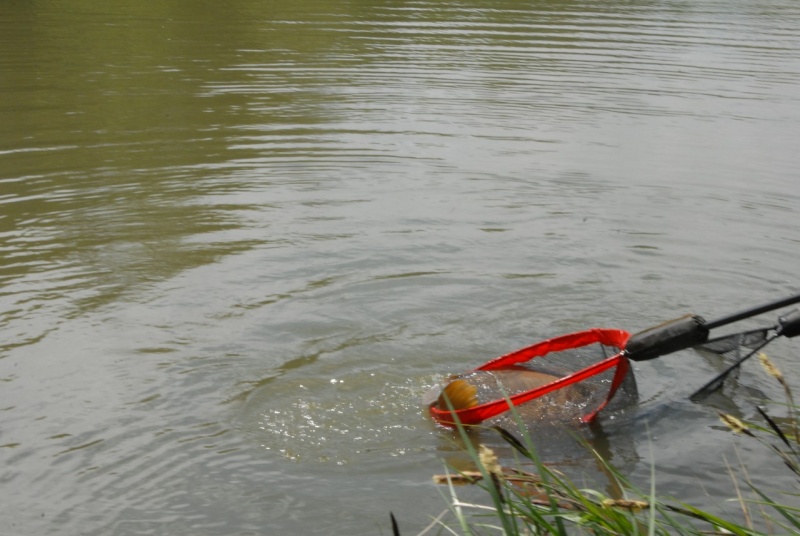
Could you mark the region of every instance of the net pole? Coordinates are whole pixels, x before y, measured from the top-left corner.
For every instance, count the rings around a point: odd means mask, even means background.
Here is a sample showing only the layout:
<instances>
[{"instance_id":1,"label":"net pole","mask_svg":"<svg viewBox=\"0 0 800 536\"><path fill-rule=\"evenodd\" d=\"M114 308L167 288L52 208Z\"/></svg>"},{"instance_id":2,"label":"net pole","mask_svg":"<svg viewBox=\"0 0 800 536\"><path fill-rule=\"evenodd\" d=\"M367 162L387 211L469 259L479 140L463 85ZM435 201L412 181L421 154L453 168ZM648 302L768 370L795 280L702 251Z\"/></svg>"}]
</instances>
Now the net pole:
<instances>
[{"instance_id":1,"label":"net pole","mask_svg":"<svg viewBox=\"0 0 800 536\"><path fill-rule=\"evenodd\" d=\"M706 323L705 327L709 330L719 327L747 318L754 316L790 305L800 303L800 292L798 294L741 311Z\"/></svg>"}]
</instances>

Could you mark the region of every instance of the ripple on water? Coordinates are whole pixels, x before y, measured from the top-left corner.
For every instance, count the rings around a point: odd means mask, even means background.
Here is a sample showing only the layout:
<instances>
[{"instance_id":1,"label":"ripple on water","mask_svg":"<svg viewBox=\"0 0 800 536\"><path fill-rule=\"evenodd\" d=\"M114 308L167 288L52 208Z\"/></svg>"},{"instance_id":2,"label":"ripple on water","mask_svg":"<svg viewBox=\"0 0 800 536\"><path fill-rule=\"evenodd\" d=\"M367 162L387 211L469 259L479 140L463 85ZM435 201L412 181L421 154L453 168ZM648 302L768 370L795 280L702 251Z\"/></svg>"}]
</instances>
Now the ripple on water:
<instances>
[{"instance_id":1,"label":"ripple on water","mask_svg":"<svg viewBox=\"0 0 800 536\"><path fill-rule=\"evenodd\" d=\"M409 435L417 436L419 420L407 417L411 415L422 416L421 396L424 389L416 378L399 381L397 376L377 371L341 373L333 377L298 377L294 375L265 382L249 393L239 413L239 418L251 428L246 432L266 450L296 462L328 462L341 465L350 463L371 453L378 453L382 456L400 456L416 447L408 443Z\"/></svg>"}]
</instances>

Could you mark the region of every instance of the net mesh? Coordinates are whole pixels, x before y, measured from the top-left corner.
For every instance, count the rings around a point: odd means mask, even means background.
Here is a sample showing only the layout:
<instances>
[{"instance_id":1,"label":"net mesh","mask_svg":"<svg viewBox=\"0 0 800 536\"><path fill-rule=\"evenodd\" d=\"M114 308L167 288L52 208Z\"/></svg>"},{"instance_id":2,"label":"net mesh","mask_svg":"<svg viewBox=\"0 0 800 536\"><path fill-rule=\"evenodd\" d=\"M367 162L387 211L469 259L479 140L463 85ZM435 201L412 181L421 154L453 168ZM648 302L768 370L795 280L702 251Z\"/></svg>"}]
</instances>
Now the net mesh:
<instances>
[{"instance_id":1,"label":"net mesh","mask_svg":"<svg viewBox=\"0 0 800 536\"><path fill-rule=\"evenodd\" d=\"M524 418L544 421L577 420L597 409L606 401L612 387L616 366L604 371L541 396L517 407ZM516 366L517 371L530 370L552 375L558 378L566 377L580 370L616 355L621 349L597 343L587 346L550 353L540 358L535 359L524 365ZM623 397L636 397L636 383L631 369L629 369L621 386L612 400L618 401ZM504 396L496 388L479 395L485 401ZM509 389L509 396L524 391L518 387L515 393ZM513 386L514 382L504 381L503 388L509 383Z\"/></svg>"},{"instance_id":2,"label":"net mesh","mask_svg":"<svg viewBox=\"0 0 800 536\"><path fill-rule=\"evenodd\" d=\"M690 396L690 400L697 402L702 401L722 387L736 385L740 370L738 365L762 348L777 336L774 327L755 329L716 338L696 347L698 351L706 356L712 366L722 368L723 372Z\"/></svg>"},{"instance_id":3,"label":"net mesh","mask_svg":"<svg viewBox=\"0 0 800 536\"><path fill-rule=\"evenodd\" d=\"M724 356L724 357L735 359L740 357L745 354L747 349L752 349L757 347L766 341L771 328L764 328L728 335L711 340L698 347L698 349Z\"/></svg>"}]
</instances>

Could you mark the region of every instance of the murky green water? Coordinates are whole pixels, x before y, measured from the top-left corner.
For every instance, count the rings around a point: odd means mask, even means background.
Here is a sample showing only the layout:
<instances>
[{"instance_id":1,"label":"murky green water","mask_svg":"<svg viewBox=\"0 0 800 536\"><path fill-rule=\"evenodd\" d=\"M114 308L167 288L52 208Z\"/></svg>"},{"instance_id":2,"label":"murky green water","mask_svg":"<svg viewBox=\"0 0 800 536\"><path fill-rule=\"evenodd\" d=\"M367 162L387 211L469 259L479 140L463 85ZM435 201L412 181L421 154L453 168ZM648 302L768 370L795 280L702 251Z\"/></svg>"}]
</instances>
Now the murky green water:
<instances>
[{"instance_id":1,"label":"murky green water","mask_svg":"<svg viewBox=\"0 0 800 536\"><path fill-rule=\"evenodd\" d=\"M798 290L800 125L800 6L794 0L673 2L669 1L249 2L3 2L0 9L0 448L4 505L0 523L6 534L388 534L391 510L405 534L416 533L447 506L429 477L460 457L452 433L436 428L424 414L418 398L437 380L543 338L598 325L635 330L690 311L712 318ZM753 477L778 488L796 485L760 445L732 438L719 424L713 406L688 404L685 396L712 376L716 366L688 352L637 365L641 411L588 436L637 483L648 485L652 447L660 489L688 501L719 506L732 492L725 461L748 460ZM584 454L543 433L538 442L550 461L590 480L599 478ZM764 375L751 363L724 404L748 417L754 412L745 394L773 391ZM785 341L770 352L791 379L800 376L798 345Z\"/></svg>"}]
</instances>

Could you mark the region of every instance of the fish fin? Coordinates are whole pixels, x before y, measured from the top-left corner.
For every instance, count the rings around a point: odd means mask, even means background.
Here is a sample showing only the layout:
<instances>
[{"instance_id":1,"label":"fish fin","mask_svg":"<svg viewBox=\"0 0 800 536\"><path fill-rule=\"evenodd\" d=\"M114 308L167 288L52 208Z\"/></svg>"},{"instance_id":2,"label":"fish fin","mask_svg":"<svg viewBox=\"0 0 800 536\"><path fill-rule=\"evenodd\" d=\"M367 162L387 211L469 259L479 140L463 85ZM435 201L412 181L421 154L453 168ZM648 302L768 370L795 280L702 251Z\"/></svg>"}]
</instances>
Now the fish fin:
<instances>
[{"instance_id":1,"label":"fish fin","mask_svg":"<svg viewBox=\"0 0 800 536\"><path fill-rule=\"evenodd\" d=\"M454 410L468 409L478 405L477 390L476 386L463 379L456 379L448 384L444 389L438 400L438 407L441 409L447 409L448 407L446 399L448 399Z\"/></svg>"}]
</instances>

